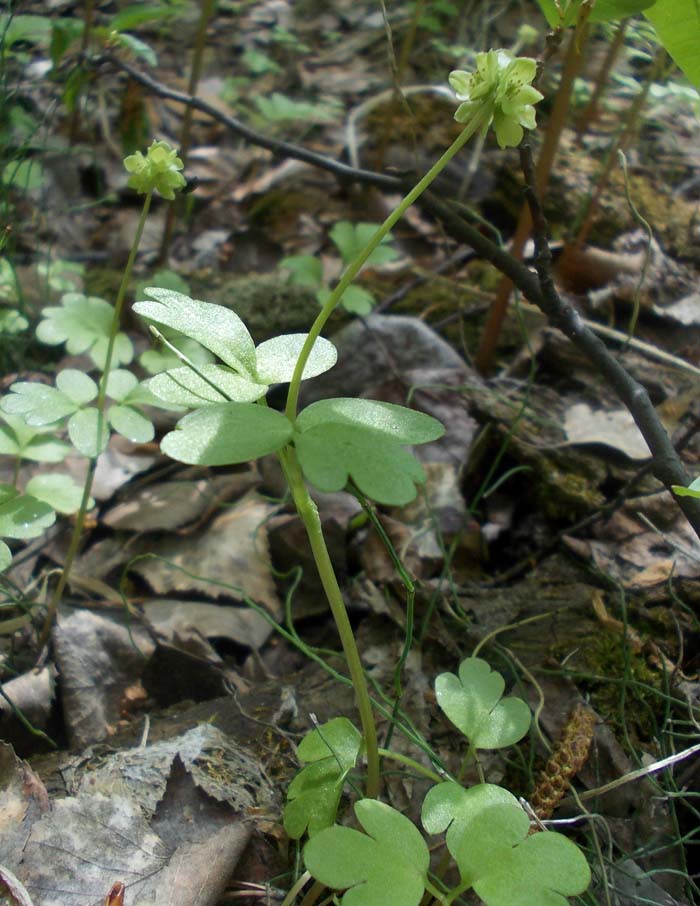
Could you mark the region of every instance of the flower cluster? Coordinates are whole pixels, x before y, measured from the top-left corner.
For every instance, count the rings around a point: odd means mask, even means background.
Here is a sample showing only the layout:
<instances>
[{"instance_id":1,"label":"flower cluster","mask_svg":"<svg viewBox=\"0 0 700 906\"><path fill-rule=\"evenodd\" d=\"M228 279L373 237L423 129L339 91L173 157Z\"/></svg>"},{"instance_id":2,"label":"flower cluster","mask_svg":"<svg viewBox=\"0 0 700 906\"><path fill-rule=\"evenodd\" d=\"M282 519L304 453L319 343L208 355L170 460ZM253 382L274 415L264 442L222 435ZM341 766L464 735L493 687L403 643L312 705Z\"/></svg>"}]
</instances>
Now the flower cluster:
<instances>
[{"instance_id":1,"label":"flower cluster","mask_svg":"<svg viewBox=\"0 0 700 906\"><path fill-rule=\"evenodd\" d=\"M453 71L449 77L450 84L461 103L455 114L457 122L465 123L486 110L489 114L487 126L493 123L500 148L517 146L523 138L523 128L532 129L536 126L534 104L542 99L543 95L531 85L536 73L536 60L529 58L513 58L506 50L492 50L476 55L476 72Z\"/></svg>"},{"instance_id":2,"label":"flower cluster","mask_svg":"<svg viewBox=\"0 0 700 906\"><path fill-rule=\"evenodd\" d=\"M176 151L171 148L168 143L161 141L153 141L145 155L138 151L124 159L124 165L127 171L132 174L128 180L127 185L136 190L140 194L148 194L156 189L165 199L172 200L175 196L175 191L184 188L186 181L181 172L183 164Z\"/></svg>"}]
</instances>

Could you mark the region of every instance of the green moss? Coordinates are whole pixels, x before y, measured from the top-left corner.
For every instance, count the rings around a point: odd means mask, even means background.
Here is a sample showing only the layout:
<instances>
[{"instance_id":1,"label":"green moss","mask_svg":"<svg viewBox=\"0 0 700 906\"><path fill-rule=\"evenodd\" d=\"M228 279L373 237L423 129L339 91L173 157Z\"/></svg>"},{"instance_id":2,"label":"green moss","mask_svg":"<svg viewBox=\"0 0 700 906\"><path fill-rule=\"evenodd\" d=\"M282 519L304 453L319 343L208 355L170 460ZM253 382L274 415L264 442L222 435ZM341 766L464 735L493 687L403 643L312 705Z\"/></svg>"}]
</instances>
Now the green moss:
<instances>
[{"instance_id":1,"label":"green moss","mask_svg":"<svg viewBox=\"0 0 700 906\"><path fill-rule=\"evenodd\" d=\"M663 702L657 693L662 690L663 675L649 667L643 655L631 650L629 642L621 635L611 632L603 631L588 640L583 647L583 658L592 676L604 678L587 680L587 684L592 706L622 739L626 734L632 742L649 740L656 735L658 724L657 716L663 708Z\"/></svg>"}]
</instances>

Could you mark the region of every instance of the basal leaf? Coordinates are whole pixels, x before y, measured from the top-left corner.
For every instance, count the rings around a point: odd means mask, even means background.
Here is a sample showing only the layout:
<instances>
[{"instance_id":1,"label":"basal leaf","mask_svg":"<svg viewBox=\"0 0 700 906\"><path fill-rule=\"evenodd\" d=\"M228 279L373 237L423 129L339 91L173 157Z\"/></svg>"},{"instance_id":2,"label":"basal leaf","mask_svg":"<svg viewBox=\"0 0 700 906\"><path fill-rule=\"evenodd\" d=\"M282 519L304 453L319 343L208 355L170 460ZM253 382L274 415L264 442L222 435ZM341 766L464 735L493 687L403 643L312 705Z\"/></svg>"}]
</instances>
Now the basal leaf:
<instances>
[{"instance_id":1,"label":"basal leaf","mask_svg":"<svg viewBox=\"0 0 700 906\"><path fill-rule=\"evenodd\" d=\"M502 699L505 683L501 675L491 669L487 662L478 658L467 658L460 664L459 676L449 673L440 674L436 679L435 687L438 704L449 719L468 739L475 748L495 749L511 745L523 737L529 728L531 720L530 710L523 700L513 697Z\"/></svg>"},{"instance_id":2,"label":"basal leaf","mask_svg":"<svg viewBox=\"0 0 700 906\"><path fill-rule=\"evenodd\" d=\"M343 770L354 766L362 744L362 737L358 729L346 717L339 717L330 720L316 728L304 737L297 749L297 755L300 761L307 763L315 762L331 757L340 765Z\"/></svg>"},{"instance_id":3,"label":"basal leaf","mask_svg":"<svg viewBox=\"0 0 700 906\"><path fill-rule=\"evenodd\" d=\"M373 309L375 302L375 297L367 290L362 287L355 285L351 285L343 294L341 298L341 303L346 310L360 316L368 315Z\"/></svg>"},{"instance_id":4,"label":"basal leaf","mask_svg":"<svg viewBox=\"0 0 700 906\"><path fill-rule=\"evenodd\" d=\"M98 410L94 406L77 412L68 420L68 431L69 437L75 448L84 456L93 458L99 455L106 448L109 438L109 429L106 415L101 420L101 430L98 438L98 426L100 422Z\"/></svg>"},{"instance_id":5,"label":"basal leaf","mask_svg":"<svg viewBox=\"0 0 700 906\"><path fill-rule=\"evenodd\" d=\"M210 364L197 366L202 376L187 366L178 367L157 375L147 382L148 389L163 402L171 405L193 407L198 407L217 402L231 401L240 402L254 402L264 396L268 388L267 384L258 383L237 374L229 368L221 365ZM222 391L214 389L213 385Z\"/></svg>"},{"instance_id":6,"label":"basal leaf","mask_svg":"<svg viewBox=\"0 0 700 906\"><path fill-rule=\"evenodd\" d=\"M340 423L360 427L369 428L403 445L423 444L437 439L444 434L444 427L439 421L427 415L405 407L380 401L351 398L335 398L316 402L304 409L297 418L297 429L302 432L322 423Z\"/></svg>"},{"instance_id":7,"label":"basal leaf","mask_svg":"<svg viewBox=\"0 0 700 906\"><path fill-rule=\"evenodd\" d=\"M298 358L308 334L290 334L275 337L260 344L256 349L257 365L256 371L258 380L265 384L282 383L291 381ZM320 336L315 342L304 369L302 379L309 379L330 370L338 360L335 345Z\"/></svg>"},{"instance_id":8,"label":"basal leaf","mask_svg":"<svg viewBox=\"0 0 700 906\"><path fill-rule=\"evenodd\" d=\"M493 784L479 784L466 789L454 781L446 781L433 786L427 793L423 803L421 819L424 827L429 834L438 834L447 830L448 848L456 846L468 827L484 810L499 805L507 805L520 808L517 799L508 790Z\"/></svg>"},{"instance_id":9,"label":"basal leaf","mask_svg":"<svg viewBox=\"0 0 700 906\"><path fill-rule=\"evenodd\" d=\"M15 491L15 496L6 497L0 505L0 536L19 539L28 539L38 537L47 528L55 522L56 515L53 509L46 503L37 499L30 495L21 495Z\"/></svg>"},{"instance_id":10,"label":"basal leaf","mask_svg":"<svg viewBox=\"0 0 700 906\"><path fill-rule=\"evenodd\" d=\"M365 247L377 231L380 225L372 223L361 223L353 224L348 221L341 221L336 223L330 232L330 236L340 252L345 264L350 263ZM392 240L393 236L389 233L382 240L378 247L372 253L367 260L366 265L376 265L385 263L396 258L398 253L388 245Z\"/></svg>"},{"instance_id":11,"label":"basal leaf","mask_svg":"<svg viewBox=\"0 0 700 906\"><path fill-rule=\"evenodd\" d=\"M298 255L285 258L280 262L280 267L290 272L290 282L296 285L305 286L313 289L321 285L323 281L322 266L321 260L311 255Z\"/></svg>"},{"instance_id":12,"label":"basal leaf","mask_svg":"<svg viewBox=\"0 0 700 906\"><path fill-rule=\"evenodd\" d=\"M116 432L134 443L148 443L155 437L155 431L152 422L140 412L131 406L123 405L115 405L108 408L107 419Z\"/></svg>"},{"instance_id":13,"label":"basal leaf","mask_svg":"<svg viewBox=\"0 0 700 906\"><path fill-rule=\"evenodd\" d=\"M348 424L330 422L319 424L294 437L299 460L306 478L320 490L328 492L342 490L350 477L362 493L377 502L389 505L403 505L416 498L416 485L424 482L424 473L420 463L398 443L384 433Z\"/></svg>"},{"instance_id":14,"label":"basal leaf","mask_svg":"<svg viewBox=\"0 0 700 906\"><path fill-rule=\"evenodd\" d=\"M83 492L83 487L75 482L71 475L51 473L34 476L26 485L26 493L46 503L53 509L63 514L71 514L76 512L79 508ZM94 506L94 498L89 498L88 507Z\"/></svg>"},{"instance_id":15,"label":"basal leaf","mask_svg":"<svg viewBox=\"0 0 700 906\"><path fill-rule=\"evenodd\" d=\"M306 831L311 838L322 830L331 826L335 822L347 771L343 771L335 759L328 758L308 764L296 774L289 786L287 796L288 800L284 808L283 821L286 832L291 839L300 839Z\"/></svg>"},{"instance_id":16,"label":"basal leaf","mask_svg":"<svg viewBox=\"0 0 700 906\"><path fill-rule=\"evenodd\" d=\"M283 414L271 409L254 404L233 402L212 404L182 418L175 429L164 437L160 447L164 453L181 462L214 466L245 462L279 450L290 441L293 427Z\"/></svg>"},{"instance_id":17,"label":"basal leaf","mask_svg":"<svg viewBox=\"0 0 700 906\"><path fill-rule=\"evenodd\" d=\"M528 835L529 822L523 811L507 806L500 806L485 811L478 816L467 832L458 853L452 853L458 863L462 877L474 878L473 889L487 906L568 906L567 897L583 893L590 883L590 869L583 854L576 845L561 834L547 831Z\"/></svg>"},{"instance_id":18,"label":"basal leaf","mask_svg":"<svg viewBox=\"0 0 700 906\"><path fill-rule=\"evenodd\" d=\"M224 363L242 374L250 377L254 375L256 359L254 343L247 329L239 317L231 310L222 306L193 299L186 295L167 289L151 287L145 290L146 294L157 301L141 301L134 304L133 309L142 316L158 324L172 328L196 341L219 357Z\"/></svg>"},{"instance_id":19,"label":"basal leaf","mask_svg":"<svg viewBox=\"0 0 700 906\"><path fill-rule=\"evenodd\" d=\"M304 849L304 861L309 872L320 882L331 888L346 891L340 901L346 906L418 906L423 895L429 864L428 848L417 828L402 814L384 803L371 799L363 799L355 804L355 813L366 834L350 828L337 826L326 828L309 840Z\"/></svg>"}]
</instances>

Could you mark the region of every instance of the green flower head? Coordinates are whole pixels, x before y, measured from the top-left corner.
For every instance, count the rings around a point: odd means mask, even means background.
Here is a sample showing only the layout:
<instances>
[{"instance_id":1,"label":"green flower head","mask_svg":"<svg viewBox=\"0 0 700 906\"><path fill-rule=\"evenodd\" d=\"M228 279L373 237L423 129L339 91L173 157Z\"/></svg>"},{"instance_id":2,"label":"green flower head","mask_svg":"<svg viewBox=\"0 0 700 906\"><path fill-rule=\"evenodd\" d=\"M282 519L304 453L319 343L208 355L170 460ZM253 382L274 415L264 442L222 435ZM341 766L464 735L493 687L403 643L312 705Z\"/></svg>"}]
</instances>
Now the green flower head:
<instances>
[{"instance_id":1,"label":"green flower head","mask_svg":"<svg viewBox=\"0 0 700 906\"><path fill-rule=\"evenodd\" d=\"M449 77L449 82L461 103L455 114L455 119L464 124L485 110L489 113L487 126L493 123L500 148L517 146L523 138L523 128L534 129L536 124L534 104L542 100L543 95L531 85L536 73L536 60L527 57L513 58L506 50L492 50L476 55L476 72L453 71Z\"/></svg>"},{"instance_id":2,"label":"green flower head","mask_svg":"<svg viewBox=\"0 0 700 906\"><path fill-rule=\"evenodd\" d=\"M127 183L129 187L134 189L140 194L147 194L156 190L165 198L169 200L174 199L176 190L182 189L185 185L185 179L181 172L183 164L176 151L171 148L168 143L161 141L153 141L145 155L138 151L124 159L124 167L131 175Z\"/></svg>"}]
</instances>

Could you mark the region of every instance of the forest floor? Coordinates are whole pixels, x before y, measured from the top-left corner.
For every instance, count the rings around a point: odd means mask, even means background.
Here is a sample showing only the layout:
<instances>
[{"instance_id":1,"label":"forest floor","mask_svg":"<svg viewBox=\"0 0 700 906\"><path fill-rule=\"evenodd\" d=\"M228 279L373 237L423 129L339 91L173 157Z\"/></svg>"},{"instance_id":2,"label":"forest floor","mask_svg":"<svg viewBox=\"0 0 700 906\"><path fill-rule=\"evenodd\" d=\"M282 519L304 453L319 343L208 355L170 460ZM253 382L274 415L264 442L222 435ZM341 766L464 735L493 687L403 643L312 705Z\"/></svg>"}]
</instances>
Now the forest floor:
<instances>
[{"instance_id":1,"label":"forest floor","mask_svg":"<svg viewBox=\"0 0 700 906\"><path fill-rule=\"evenodd\" d=\"M600 372L528 299L512 295L492 360L480 369L485 324L503 277L420 203L409 210L324 331L338 348L338 366L304 386L302 405L333 396L370 398L411 406L444 422L445 437L416 449L426 480L415 502L368 513L349 491L313 494L376 702L382 744L458 775L465 743L436 708L434 678L474 653L487 660L535 713L532 731L516 747L482 752L463 779L501 783L518 796L531 797L550 750L584 707L592 715L585 762L554 813L591 861L595 883L577 903L685 905L700 901L698 845L700 776L700 540L655 473L645 439ZM285 836L280 813L301 738L318 722L356 714L335 629L304 531L275 456L224 468L179 464L161 453L158 442L183 414L156 409L154 440L135 442L115 433L97 463L86 529L46 647L40 641L52 590L68 553L75 516L63 515L37 537L12 541L13 564L3 573L0 638L0 865L20 880L35 906L101 903L117 881L126 885L125 906L175 897L198 903L280 901L294 881L296 845ZM130 368L140 381L173 364L129 307L152 285L231 308L245 321L256 345L280 333L307 331L319 311L318 294L334 284L368 224L380 224L396 206L406 174L423 174L460 132L446 78L451 69L473 69L476 51L522 43L524 23L535 29L521 52L539 56L547 31L536 4L527 2L448 4L384 4L219 0L208 26L186 154L187 192L172 204L156 196L143 234L121 326L134 350ZM63 368L100 376L86 350L36 339L43 310L79 293L114 303L140 217L141 199L128 186L122 158L158 139L181 149L190 67L200 16L195 3L155 4L129 27L131 49L108 37L121 4L96 2L94 56L79 66L79 4L28 0L16 9L18 37L5 37L3 59L0 298L3 392L26 380L49 384ZM700 99L658 53L642 20L631 20L595 113L588 106L611 39L601 28L590 30L543 203L551 237L557 290L646 392L693 478L700 464ZM508 248L525 200L518 150L500 150L492 135L468 145L434 184L437 197L461 202L466 219ZM3 454L3 483L22 489L37 476L61 470L82 487L89 461L72 449L61 464ZM427 782L385 768L386 800L416 821ZM535 156L547 127L569 40L567 35L541 75ZM626 172L615 155L606 185L595 189L614 142L627 125ZM17 425L7 416L0 453L17 440ZM268 402L282 409L285 388L277 387ZM645 89L646 100L631 122L629 111ZM572 251L581 223L587 235Z\"/></svg>"}]
</instances>

